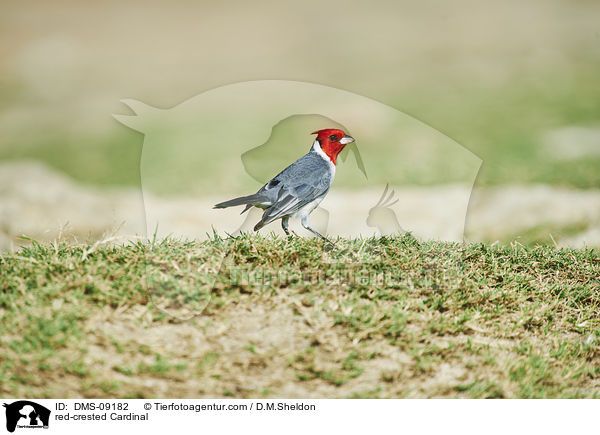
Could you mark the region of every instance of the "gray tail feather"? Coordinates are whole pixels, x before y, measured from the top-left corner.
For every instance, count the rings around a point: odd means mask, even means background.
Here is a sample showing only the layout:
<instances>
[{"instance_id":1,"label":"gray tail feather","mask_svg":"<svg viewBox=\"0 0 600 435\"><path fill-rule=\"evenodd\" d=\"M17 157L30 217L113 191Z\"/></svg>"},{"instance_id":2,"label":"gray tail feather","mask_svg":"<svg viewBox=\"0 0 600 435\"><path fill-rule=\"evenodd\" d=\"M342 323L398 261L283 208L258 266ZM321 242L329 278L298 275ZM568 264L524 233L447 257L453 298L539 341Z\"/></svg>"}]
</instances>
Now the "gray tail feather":
<instances>
[{"instance_id":1,"label":"gray tail feather","mask_svg":"<svg viewBox=\"0 0 600 435\"><path fill-rule=\"evenodd\" d=\"M216 204L213 208L217 209L224 208L241 205L248 205L244 211L251 207L253 203L257 202L257 198L256 195L251 195L232 199L228 201L223 202Z\"/></svg>"}]
</instances>

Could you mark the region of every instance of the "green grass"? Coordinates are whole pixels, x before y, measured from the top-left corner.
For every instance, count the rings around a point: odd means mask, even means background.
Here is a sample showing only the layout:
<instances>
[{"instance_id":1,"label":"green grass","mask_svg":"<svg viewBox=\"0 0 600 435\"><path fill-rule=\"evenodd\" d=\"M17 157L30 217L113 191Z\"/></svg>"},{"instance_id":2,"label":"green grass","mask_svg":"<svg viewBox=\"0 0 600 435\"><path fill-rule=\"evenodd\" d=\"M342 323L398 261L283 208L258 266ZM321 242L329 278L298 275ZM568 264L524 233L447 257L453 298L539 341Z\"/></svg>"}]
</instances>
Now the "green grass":
<instances>
[{"instance_id":1,"label":"green grass","mask_svg":"<svg viewBox=\"0 0 600 435\"><path fill-rule=\"evenodd\" d=\"M600 393L600 251L480 244L422 243L407 235L395 238L338 241L332 251L316 240L249 237L201 242L172 240L101 247L84 256L87 246L37 244L0 258L0 335L3 351L0 357L0 395L14 397L295 397L466 397L517 398L597 397Z\"/></svg>"}]
</instances>

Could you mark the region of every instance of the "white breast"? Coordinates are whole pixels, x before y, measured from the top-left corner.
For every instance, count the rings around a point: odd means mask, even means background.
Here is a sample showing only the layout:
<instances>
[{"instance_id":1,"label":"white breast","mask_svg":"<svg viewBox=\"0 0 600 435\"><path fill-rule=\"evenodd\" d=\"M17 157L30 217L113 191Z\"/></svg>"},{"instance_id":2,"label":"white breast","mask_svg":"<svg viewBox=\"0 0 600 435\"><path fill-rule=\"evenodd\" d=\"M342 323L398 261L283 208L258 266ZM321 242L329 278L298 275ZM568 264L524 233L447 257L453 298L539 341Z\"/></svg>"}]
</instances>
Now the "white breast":
<instances>
[{"instance_id":1,"label":"white breast","mask_svg":"<svg viewBox=\"0 0 600 435\"><path fill-rule=\"evenodd\" d=\"M318 140L315 140L315 141L312 146L312 150L314 151L327 162L331 172L331 175L330 184L332 183L335 176L336 168L336 166L322 149Z\"/></svg>"}]
</instances>

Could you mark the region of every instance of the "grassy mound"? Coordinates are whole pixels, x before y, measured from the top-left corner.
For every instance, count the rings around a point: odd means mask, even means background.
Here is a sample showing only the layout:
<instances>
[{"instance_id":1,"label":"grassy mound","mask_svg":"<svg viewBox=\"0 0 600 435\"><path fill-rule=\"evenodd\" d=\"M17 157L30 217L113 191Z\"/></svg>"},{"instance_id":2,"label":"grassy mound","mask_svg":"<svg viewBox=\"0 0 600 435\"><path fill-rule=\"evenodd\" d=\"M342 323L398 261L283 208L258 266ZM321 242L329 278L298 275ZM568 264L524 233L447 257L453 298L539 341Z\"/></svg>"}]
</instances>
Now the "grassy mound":
<instances>
[{"instance_id":1,"label":"grassy mound","mask_svg":"<svg viewBox=\"0 0 600 435\"><path fill-rule=\"evenodd\" d=\"M538 397L596 397L600 392L600 251L476 244L464 245L436 242L421 243L408 235L398 238L339 240L331 251L320 240L249 237L203 242L168 240L119 246L34 245L0 258L0 395L15 397Z\"/></svg>"}]
</instances>

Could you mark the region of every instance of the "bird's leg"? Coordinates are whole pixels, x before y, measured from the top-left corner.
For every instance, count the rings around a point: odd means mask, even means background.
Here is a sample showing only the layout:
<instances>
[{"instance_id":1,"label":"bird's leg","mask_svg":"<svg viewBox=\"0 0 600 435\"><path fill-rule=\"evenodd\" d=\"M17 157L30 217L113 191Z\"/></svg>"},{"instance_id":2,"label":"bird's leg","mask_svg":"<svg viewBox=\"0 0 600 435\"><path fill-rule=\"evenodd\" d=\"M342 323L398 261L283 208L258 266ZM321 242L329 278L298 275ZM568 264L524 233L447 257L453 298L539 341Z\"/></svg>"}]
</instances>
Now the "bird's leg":
<instances>
[{"instance_id":1,"label":"bird's leg","mask_svg":"<svg viewBox=\"0 0 600 435\"><path fill-rule=\"evenodd\" d=\"M289 217L287 216L285 217L283 217L281 222L283 230L288 237L290 237L290 233L288 228L289 226Z\"/></svg>"},{"instance_id":2,"label":"bird's leg","mask_svg":"<svg viewBox=\"0 0 600 435\"><path fill-rule=\"evenodd\" d=\"M332 242L324 236L319 233L315 230L310 227L308 221L308 216L306 216L301 219L301 223L303 227L311 232L323 240L327 242L332 246L335 246L333 242Z\"/></svg>"}]
</instances>

